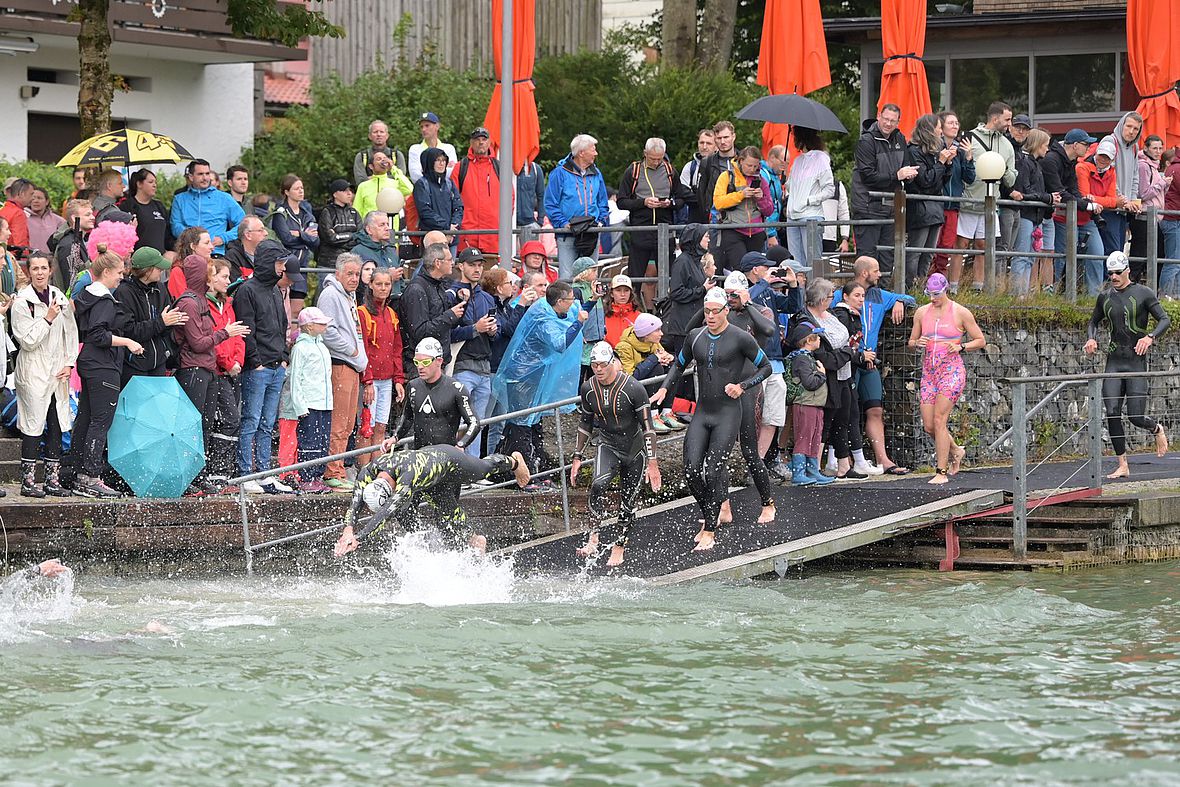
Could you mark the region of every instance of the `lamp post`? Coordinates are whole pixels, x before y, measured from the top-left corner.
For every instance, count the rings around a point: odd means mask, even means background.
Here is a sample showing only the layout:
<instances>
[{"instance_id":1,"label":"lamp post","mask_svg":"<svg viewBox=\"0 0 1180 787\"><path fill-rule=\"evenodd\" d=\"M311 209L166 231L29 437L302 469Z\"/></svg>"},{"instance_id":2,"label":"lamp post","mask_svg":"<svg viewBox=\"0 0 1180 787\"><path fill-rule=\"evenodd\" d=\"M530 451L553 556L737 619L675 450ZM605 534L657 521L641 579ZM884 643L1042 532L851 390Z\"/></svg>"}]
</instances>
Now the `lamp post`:
<instances>
[{"instance_id":1,"label":"lamp post","mask_svg":"<svg viewBox=\"0 0 1180 787\"><path fill-rule=\"evenodd\" d=\"M996 184L1003 176L1006 170L1006 164L1002 156L994 151L985 151L976 162L976 175L986 183L984 202L985 241L984 253L985 275L985 290L990 293L996 291L996 228L998 189Z\"/></svg>"}]
</instances>

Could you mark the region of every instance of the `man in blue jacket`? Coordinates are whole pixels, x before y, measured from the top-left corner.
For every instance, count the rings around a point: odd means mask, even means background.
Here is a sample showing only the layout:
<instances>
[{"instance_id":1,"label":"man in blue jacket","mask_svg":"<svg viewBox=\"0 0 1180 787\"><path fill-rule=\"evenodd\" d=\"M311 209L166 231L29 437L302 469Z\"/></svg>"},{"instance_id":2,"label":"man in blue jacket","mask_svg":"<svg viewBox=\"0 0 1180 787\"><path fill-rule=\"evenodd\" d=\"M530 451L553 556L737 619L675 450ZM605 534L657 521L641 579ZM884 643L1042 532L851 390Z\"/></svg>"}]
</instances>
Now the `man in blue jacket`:
<instances>
[{"instance_id":1,"label":"man in blue jacket","mask_svg":"<svg viewBox=\"0 0 1180 787\"><path fill-rule=\"evenodd\" d=\"M202 159L195 159L189 163L186 169L188 188L176 194L172 204L170 216L173 236L178 238L185 228L202 226L209 232L216 254L224 254L226 243L238 238L238 225L245 216L243 209L229 193L213 188L213 175L208 162Z\"/></svg>"},{"instance_id":2,"label":"man in blue jacket","mask_svg":"<svg viewBox=\"0 0 1180 787\"><path fill-rule=\"evenodd\" d=\"M570 142L571 154L559 162L550 175L544 201L545 210L554 228L569 229L572 222L589 218L592 226L607 226L610 222L607 189L603 176L594 163L597 156L597 139L587 134L579 134ZM556 235L558 251L559 279L571 280L574 261L581 256L588 256L598 260L597 234L579 239L575 234Z\"/></svg>"}]
</instances>

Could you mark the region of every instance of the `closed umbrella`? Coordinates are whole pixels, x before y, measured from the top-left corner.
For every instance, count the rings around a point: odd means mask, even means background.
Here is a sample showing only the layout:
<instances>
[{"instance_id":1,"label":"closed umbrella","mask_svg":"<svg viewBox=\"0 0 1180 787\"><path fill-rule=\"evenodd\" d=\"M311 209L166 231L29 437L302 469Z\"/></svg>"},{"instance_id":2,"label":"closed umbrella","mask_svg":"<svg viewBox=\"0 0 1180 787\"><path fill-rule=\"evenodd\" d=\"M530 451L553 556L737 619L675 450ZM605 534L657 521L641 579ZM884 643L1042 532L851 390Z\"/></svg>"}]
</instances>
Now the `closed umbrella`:
<instances>
[{"instance_id":1,"label":"closed umbrella","mask_svg":"<svg viewBox=\"0 0 1180 787\"><path fill-rule=\"evenodd\" d=\"M926 27L927 0L882 0L882 46L885 59L882 72L878 110L886 104L895 104L901 108L900 129L908 138L920 116L931 112L931 104L925 67L921 59L924 52Z\"/></svg>"},{"instance_id":2,"label":"closed umbrella","mask_svg":"<svg viewBox=\"0 0 1180 787\"><path fill-rule=\"evenodd\" d=\"M535 0L508 0L512 5L513 36L512 47L513 131L512 148L514 172L519 172L525 162L533 162L539 153L540 128L535 96L535 86L532 80L536 51ZM496 82L483 126L490 131L492 142L499 146L501 107L501 61L502 43L501 24L497 21L503 18L504 0L492 0L493 38L493 61L496 73Z\"/></svg>"},{"instance_id":3,"label":"closed umbrella","mask_svg":"<svg viewBox=\"0 0 1180 787\"><path fill-rule=\"evenodd\" d=\"M767 0L764 15L756 83L766 86L772 95L793 94L803 95L831 84L830 71L819 0ZM775 145L786 145L789 137L789 127L782 123L767 122L763 129L763 149L764 155Z\"/></svg>"},{"instance_id":4,"label":"closed umbrella","mask_svg":"<svg viewBox=\"0 0 1180 787\"><path fill-rule=\"evenodd\" d=\"M173 377L134 376L120 394L113 422L108 437L108 461L139 497L154 498L176 498L181 497L205 464L201 415Z\"/></svg>"},{"instance_id":5,"label":"closed umbrella","mask_svg":"<svg viewBox=\"0 0 1180 787\"><path fill-rule=\"evenodd\" d=\"M168 136L134 129L119 129L94 136L80 143L59 160L56 165L60 167L109 167L118 166L131 167L149 164L169 163L176 164L183 160L190 160L194 158L185 148Z\"/></svg>"},{"instance_id":6,"label":"closed umbrella","mask_svg":"<svg viewBox=\"0 0 1180 787\"><path fill-rule=\"evenodd\" d=\"M1129 69L1136 89L1142 98L1136 110L1145 120L1141 139L1153 134L1162 138L1166 148L1180 144L1180 99L1175 90L1175 84L1180 78L1180 14L1174 3L1165 3L1158 0L1130 0L1127 9L1127 52Z\"/></svg>"}]
</instances>

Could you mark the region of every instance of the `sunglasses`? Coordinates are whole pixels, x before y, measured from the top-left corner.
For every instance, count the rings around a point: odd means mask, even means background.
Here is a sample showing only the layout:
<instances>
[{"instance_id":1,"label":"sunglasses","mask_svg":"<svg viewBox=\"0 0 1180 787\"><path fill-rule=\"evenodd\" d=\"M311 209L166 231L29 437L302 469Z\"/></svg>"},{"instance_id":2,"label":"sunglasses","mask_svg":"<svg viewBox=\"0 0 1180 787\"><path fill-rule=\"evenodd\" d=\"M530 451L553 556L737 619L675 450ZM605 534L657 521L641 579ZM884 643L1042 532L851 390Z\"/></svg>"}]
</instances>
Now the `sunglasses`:
<instances>
[{"instance_id":1,"label":"sunglasses","mask_svg":"<svg viewBox=\"0 0 1180 787\"><path fill-rule=\"evenodd\" d=\"M1124 270L1121 270L1123 271L1109 271L1108 273L1108 277L1113 277L1118 276L1128 271Z\"/></svg>"},{"instance_id":2,"label":"sunglasses","mask_svg":"<svg viewBox=\"0 0 1180 787\"><path fill-rule=\"evenodd\" d=\"M430 366L438 358L423 359L414 358L413 361L416 367L423 368Z\"/></svg>"}]
</instances>

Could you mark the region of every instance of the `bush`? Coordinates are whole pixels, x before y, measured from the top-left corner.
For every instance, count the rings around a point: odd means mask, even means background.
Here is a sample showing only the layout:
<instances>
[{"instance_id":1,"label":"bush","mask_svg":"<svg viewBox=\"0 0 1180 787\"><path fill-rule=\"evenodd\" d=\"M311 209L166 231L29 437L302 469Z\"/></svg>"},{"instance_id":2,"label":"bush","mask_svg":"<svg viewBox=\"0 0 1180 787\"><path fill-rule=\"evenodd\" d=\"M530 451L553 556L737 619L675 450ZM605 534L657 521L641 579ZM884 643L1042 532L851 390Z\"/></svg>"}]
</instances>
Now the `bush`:
<instances>
[{"instance_id":1,"label":"bush","mask_svg":"<svg viewBox=\"0 0 1180 787\"><path fill-rule=\"evenodd\" d=\"M48 164L32 161L11 161L0 158L0 182L10 177L24 177L48 192L52 209L58 209L67 198L73 194L72 168L61 168Z\"/></svg>"}]
</instances>

